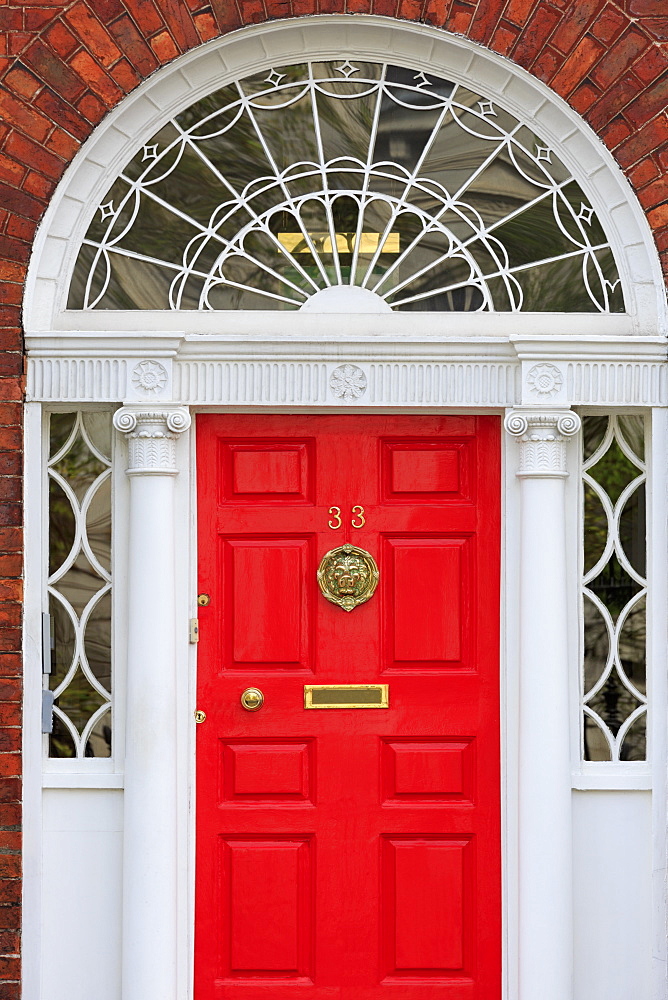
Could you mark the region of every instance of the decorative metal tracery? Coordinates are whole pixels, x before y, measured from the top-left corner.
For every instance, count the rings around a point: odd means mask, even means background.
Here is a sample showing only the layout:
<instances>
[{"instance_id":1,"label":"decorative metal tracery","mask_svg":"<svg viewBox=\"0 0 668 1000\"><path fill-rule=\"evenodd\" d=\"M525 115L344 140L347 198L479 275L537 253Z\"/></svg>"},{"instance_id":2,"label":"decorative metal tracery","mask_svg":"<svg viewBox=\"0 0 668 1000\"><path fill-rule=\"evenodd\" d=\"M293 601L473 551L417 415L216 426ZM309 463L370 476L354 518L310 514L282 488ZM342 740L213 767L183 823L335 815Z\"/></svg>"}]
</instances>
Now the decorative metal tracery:
<instances>
[{"instance_id":1,"label":"decorative metal tracery","mask_svg":"<svg viewBox=\"0 0 668 1000\"><path fill-rule=\"evenodd\" d=\"M583 419L584 449L584 554L583 609L584 616L583 713L584 759L591 761L630 761L646 759L647 682L646 673L646 527L645 504L644 422L641 416L590 416Z\"/></svg>"},{"instance_id":2,"label":"decorative metal tracery","mask_svg":"<svg viewBox=\"0 0 668 1000\"><path fill-rule=\"evenodd\" d=\"M51 659L48 685L54 696L53 729L49 741L49 754L53 757L108 757L111 750L111 413L79 411L75 413L54 413L50 415L49 500L49 561L48 594L51 631Z\"/></svg>"},{"instance_id":3,"label":"decorative metal tracery","mask_svg":"<svg viewBox=\"0 0 668 1000\"><path fill-rule=\"evenodd\" d=\"M198 101L163 126L126 166L102 200L81 247L70 290L69 308L190 309L297 309L331 287L350 285L378 296L394 310L504 311L623 311L622 289L609 243L590 203L554 150L513 114L467 87L425 73L392 65L345 60L284 66L230 84Z\"/></svg>"}]
</instances>

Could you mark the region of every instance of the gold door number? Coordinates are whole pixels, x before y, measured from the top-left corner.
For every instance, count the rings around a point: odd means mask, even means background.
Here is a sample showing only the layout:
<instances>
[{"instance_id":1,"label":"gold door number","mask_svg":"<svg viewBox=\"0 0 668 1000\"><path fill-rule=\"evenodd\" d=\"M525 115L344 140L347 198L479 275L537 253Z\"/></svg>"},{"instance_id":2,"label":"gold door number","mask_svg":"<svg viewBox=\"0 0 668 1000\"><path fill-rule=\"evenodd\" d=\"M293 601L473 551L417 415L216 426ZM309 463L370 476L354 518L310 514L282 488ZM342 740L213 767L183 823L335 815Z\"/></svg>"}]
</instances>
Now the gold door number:
<instances>
[{"instance_id":1,"label":"gold door number","mask_svg":"<svg viewBox=\"0 0 668 1000\"><path fill-rule=\"evenodd\" d=\"M351 526L358 529L363 527L366 523L364 513L364 507L360 505L354 505L351 509ZM337 530L342 527L343 522L341 516L341 508L337 506L333 506L329 508L328 513L333 516L328 522L329 527L333 530Z\"/></svg>"}]
</instances>

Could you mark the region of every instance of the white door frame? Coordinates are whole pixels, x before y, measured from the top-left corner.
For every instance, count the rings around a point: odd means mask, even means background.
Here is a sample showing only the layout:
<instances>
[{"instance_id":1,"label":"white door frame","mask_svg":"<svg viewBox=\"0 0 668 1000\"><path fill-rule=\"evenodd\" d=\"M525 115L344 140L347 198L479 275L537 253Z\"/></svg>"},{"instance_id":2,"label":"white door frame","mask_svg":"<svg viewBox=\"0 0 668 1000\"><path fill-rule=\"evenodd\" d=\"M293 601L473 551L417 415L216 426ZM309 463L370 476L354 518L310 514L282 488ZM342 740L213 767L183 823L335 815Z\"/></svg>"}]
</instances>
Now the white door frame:
<instances>
[{"instance_id":1,"label":"white door frame","mask_svg":"<svg viewBox=\"0 0 668 1000\"><path fill-rule=\"evenodd\" d=\"M570 407L655 408L655 449L666 447L665 409L668 404L665 298L657 256L641 209L610 155L569 106L524 71L472 42L425 27L385 18L331 16L271 23L233 33L194 50L158 72L112 112L83 147L59 186L37 237L26 292L25 322L28 351L27 462L26 767L26 924L39 933L39 788L45 786L126 787L123 1000L176 1000L190 995L193 910L194 646L187 645L187 620L195 615L194 444L189 428L191 414L208 409L225 412L494 412L507 419L504 447L504 636L502 649L504 834L504 987L507 1000L568 1000L572 979L570 808L574 662L578 659L577 525L578 419ZM343 332L340 316L291 313L76 313L63 308L78 245L110 177L166 118L228 79L306 57L334 57L343 52L388 60L468 81L535 125L573 172L604 222L620 269L629 311L622 315L436 314L347 316ZM41 606L42 512L31 498L42 484L41 405L123 405L114 418L119 435L115 463L132 474L117 477L116 515L129 516L129 536L118 536L117 572L129 574L129 603L118 611L119 632L130 635L127 655L117 646L121 698L126 660L129 668L125 750L109 768L39 760L31 666L39 648L36 629ZM343 406L331 376L342 363L361 369L367 387ZM39 995L33 940L26 943L26 1000ZM166 375L159 395L142 385L136 371L148 362ZM615 780L647 788L650 770L617 768ZM144 852L158 822L167 828L149 867ZM133 738L140 724L157 734L150 753ZM152 706L152 715L133 716L134 693ZM654 638L653 656L665 661L664 625ZM547 390L531 377L538 364L553 375ZM549 830L555 858L548 871L541 862ZM158 536L175 538L175 549L155 555ZM665 584L655 594L653 617L667 605ZM551 545L537 545L546 517L552 528ZM658 531L666 502L653 504L652 523ZM665 840L657 833L655 868L665 855ZM665 784L665 753L655 764ZM539 667L551 686L534 682ZM577 779L598 788L592 774ZM543 640L550 626L549 656ZM139 933L151 924L151 940Z\"/></svg>"}]
</instances>

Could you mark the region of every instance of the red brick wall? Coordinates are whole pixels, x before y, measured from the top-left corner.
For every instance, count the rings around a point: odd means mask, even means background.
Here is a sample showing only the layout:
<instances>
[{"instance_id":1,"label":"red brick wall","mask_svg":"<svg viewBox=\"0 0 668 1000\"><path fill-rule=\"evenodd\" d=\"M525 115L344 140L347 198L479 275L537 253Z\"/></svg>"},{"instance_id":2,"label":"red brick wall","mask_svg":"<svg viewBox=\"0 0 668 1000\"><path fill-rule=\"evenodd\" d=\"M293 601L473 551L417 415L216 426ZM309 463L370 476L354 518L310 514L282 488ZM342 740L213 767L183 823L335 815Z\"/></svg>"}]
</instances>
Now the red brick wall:
<instances>
[{"instance_id":1,"label":"red brick wall","mask_svg":"<svg viewBox=\"0 0 668 1000\"><path fill-rule=\"evenodd\" d=\"M235 28L275 18L323 13L376 14L423 22L468 37L509 58L549 85L586 119L612 151L644 205L668 276L668 14L665 0L381 0L21 0L0 0L0 279L0 663L0 772L4 778L0 800L0 954L0 1000L19 996L18 913L20 898L20 777L19 739L21 687L19 666L21 505L21 444L20 411L22 363L20 313L22 286L35 228L62 173L80 145L106 113L152 71L192 47Z\"/></svg>"}]
</instances>

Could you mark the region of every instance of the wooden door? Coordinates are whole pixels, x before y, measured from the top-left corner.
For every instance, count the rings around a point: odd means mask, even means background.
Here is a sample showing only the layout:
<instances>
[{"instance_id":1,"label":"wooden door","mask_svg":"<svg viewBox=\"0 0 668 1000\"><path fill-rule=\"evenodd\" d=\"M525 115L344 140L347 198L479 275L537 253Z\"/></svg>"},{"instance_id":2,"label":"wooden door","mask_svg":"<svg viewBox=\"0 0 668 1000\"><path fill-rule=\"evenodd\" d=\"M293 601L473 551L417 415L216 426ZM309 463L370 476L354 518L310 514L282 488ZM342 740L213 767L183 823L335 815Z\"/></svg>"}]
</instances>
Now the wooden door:
<instances>
[{"instance_id":1,"label":"wooden door","mask_svg":"<svg viewBox=\"0 0 668 1000\"><path fill-rule=\"evenodd\" d=\"M463 416L283 416L219 415L198 417L199 589L210 601L200 609L198 707L207 717L197 728L196 1000L380 1000L499 1000L500 984L499 575L500 495L498 418ZM378 566L379 583L372 597L349 612L324 598L315 576L323 554L347 543L369 552ZM387 685L389 707L306 709L304 691L308 685ZM244 710L239 697L249 686L261 689L265 701L258 711ZM337 697L315 692L321 702Z\"/></svg>"}]
</instances>

